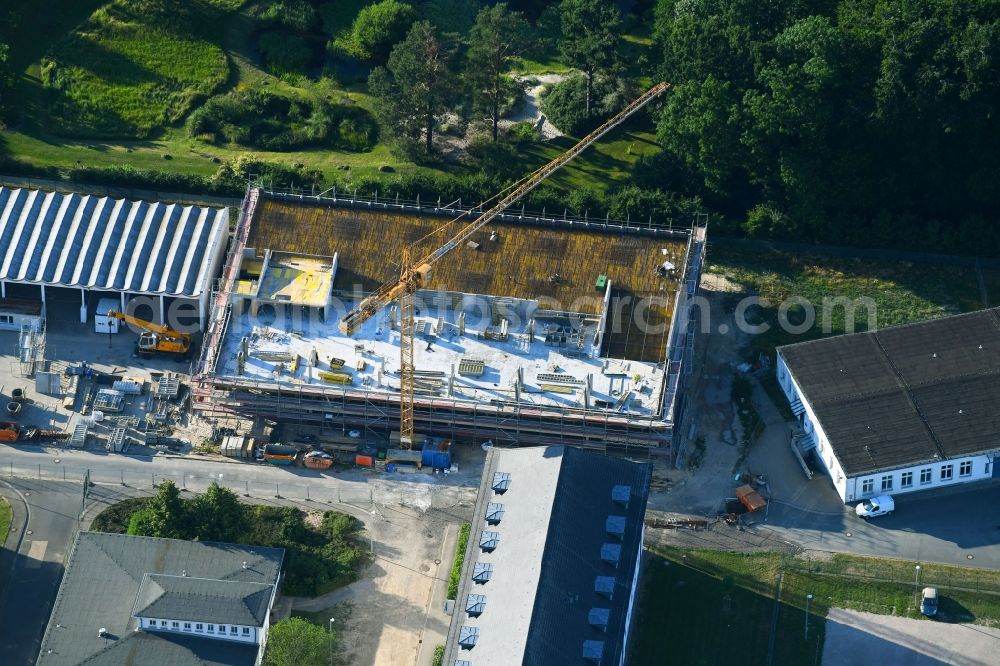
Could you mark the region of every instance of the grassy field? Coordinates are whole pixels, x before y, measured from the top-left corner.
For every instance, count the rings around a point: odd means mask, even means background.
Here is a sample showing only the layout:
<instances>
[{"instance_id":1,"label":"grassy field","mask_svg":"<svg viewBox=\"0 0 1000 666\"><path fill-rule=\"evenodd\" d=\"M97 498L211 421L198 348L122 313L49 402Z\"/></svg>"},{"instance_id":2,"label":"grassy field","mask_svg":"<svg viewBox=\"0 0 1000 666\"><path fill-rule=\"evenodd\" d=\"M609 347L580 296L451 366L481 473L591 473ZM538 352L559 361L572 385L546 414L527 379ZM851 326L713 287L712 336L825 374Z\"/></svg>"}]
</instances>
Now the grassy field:
<instances>
[{"instance_id":1,"label":"grassy field","mask_svg":"<svg viewBox=\"0 0 1000 666\"><path fill-rule=\"evenodd\" d=\"M681 563L685 558L652 553L646 565L636 616L638 621L632 641L631 663L688 666L714 666L718 664L818 664L824 637L822 615L810 616L809 638L805 638L805 611L788 600L784 591L776 609L774 598L776 576L766 581L756 581L752 588L736 576L707 573ZM768 654L772 648L774 653L769 661Z\"/></svg>"},{"instance_id":2,"label":"grassy field","mask_svg":"<svg viewBox=\"0 0 1000 666\"><path fill-rule=\"evenodd\" d=\"M877 326L881 328L981 308L983 304L975 269L968 267L821 256L721 244L713 246L709 252L707 270L737 283L761 298L762 306L757 313L759 320L771 326L766 333L752 336L752 353L773 353L775 346L848 331L844 307L828 307L828 330L824 333L823 298L871 299L874 304ZM779 306L782 302L795 297L806 299L816 309L816 320L812 328L801 334L788 333L777 326ZM868 314L866 308L856 310L855 330L865 330ZM801 323L803 308L792 306L787 317L794 324Z\"/></svg>"},{"instance_id":3,"label":"grassy field","mask_svg":"<svg viewBox=\"0 0 1000 666\"><path fill-rule=\"evenodd\" d=\"M44 86L43 99L54 131L60 135L108 138L145 137L160 127L179 121L200 101L220 88L229 78L230 71L216 26L234 10L235 0L207 0L179 5L162 0L118 0L97 10L74 30L54 43L50 51L42 58L39 73Z\"/></svg>"},{"instance_id":4,"label":"grassy field","mask_svg":"<svg viewBox=\"0 0 1000 666\"><path fill-rule=\"evenodd\" d=\"M914 599L914 562L841 555L815 561L774 553L751 553L663 548L649 555L636 616L640 618L634 639L633 656L634 663L681 664L766 663L773 630L773 664L818 664L822 651L824 618L831 607L856 609L874 613L921 618ZM1000 620L1000 572L922 563L920 586L934 585L940 588L941 602L938 621L996 625ZM809 605L809 639L805 638L806 594L814 595ZM781 574L781 595L775 616L775 588Z\"/></svg>"},{"instance_id":5,"label":"grassy field","mask_svg":"<svg viewBox=\"0 0 1000 666\"><path fill-rule=\"evenodd\" d=\"M15 69L24 73L15 94L22 103L20 116L0 138L0 152L37 166L74 167L108 167L126 163L138 168L202 175L214 174L220 163L247 152L272 160L319 170L329 178L375 176L387 168L399 174L427 171L467 172L471 167L456 163L424 168L399 157L383 142L367 153L319 148L281 152L257 150L231 144L213 145L189 137L183 121L210 95L223 94L239 85L266 86L288 96L318 96L372 110L364 85L343 85L327 77L273 76L262 67L253 40L260 27L251 16L255 3L242 0L199 0L184 4L181 12L166 0L37 0L46 16L39 18L27 0L12 0L25 28L11 31ZM641 116L607 137L554 177L552 183L567 190L587 186L601 193L626 182L638 157L656 152L654 128L648 117ZM327 3L319 10L324 25L332 34L344 34L363 2L352 0L346 3ZM556 156L573 142L569 138L528 146L522 151L525 173ZM524 72L569 71L554 52L524 63ZM637 55L653 47L639 27L626 43L631 66Z\"/></svg>"},{"instance_id":6,"label":"grassy field","mask_svg":"<svg viewBox=\"0 0 1000 666\"><path fill-rule=\"evenodd\" d=\"M12 518L12 510L6 498L0 497L0 538L5 539L9 532Z\"/></svg>"}]
</instances>

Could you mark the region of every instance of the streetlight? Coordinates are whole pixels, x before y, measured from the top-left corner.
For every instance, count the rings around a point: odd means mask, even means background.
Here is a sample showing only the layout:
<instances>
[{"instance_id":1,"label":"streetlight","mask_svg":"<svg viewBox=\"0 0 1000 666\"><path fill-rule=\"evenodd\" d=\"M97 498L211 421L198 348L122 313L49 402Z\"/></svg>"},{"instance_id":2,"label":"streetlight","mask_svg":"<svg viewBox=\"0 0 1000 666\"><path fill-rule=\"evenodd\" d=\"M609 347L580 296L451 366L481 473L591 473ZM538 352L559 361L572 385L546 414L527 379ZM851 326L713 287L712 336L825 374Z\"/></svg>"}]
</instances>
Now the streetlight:
<instances>
[{"instance_id":1,"label":"streetlight","mask_svg":"<svg viewBox=\"0 0 1000 666\"><path fill-rule=\"evenodd\" d=\"M808 642L808 628L809 610L809 606L813 596L810 592L806 596L805 622L804 635L804 639Z\"/></svg>"},{"instance_id":2,"label":"streetlight","mask_svg":"<svg viewBox=\"0 0 1000 666\"><path fill-rule=\"evenodd\" d=\"M919 577L920 575L921 567L919 564L915 566L915 576L914 599L914 605L916 608L918 601Z\"/></svg>"},{"instance_id":3,"label":"streetlight","mask_svg":"<svg viewBox=\"0 0 1000 666\"><path fill-rule=\"evenodd\" d=\"M329 620L329 650L330 662L331 666L332 666L333 662L333 625L336 619L331 617Z\"/></svg>"}]
</instances>

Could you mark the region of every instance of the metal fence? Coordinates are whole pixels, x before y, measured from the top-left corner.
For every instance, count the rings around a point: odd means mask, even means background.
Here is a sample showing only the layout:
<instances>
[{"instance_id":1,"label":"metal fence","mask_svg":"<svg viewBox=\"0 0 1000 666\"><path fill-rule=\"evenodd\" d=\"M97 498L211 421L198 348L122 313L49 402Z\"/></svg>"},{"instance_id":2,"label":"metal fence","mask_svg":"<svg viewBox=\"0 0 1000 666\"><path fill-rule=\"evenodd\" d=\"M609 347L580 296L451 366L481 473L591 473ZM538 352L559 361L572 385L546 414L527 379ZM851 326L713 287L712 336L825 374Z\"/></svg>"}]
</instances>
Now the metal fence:
<instances>
[{"instance_id":1,"label":"metal fence","mask_svg":"<svg viewBox=\"0 0 1000 666\"><path fill-rule=\"evenodd\" d=\"M450 488L417 483L410 487L397 483L364 484L325 479L312 483L297 482L293 475L288 481L269 482L253 478L250 470L212 474L166 473L160 471L140 472L126 469L77 467L63 464L42 464L7 461L0 461L0 476L13 478L83 483L88 474L90 483L116 485L151 491L167 480L174 482L180 489L195 492L204 492L214 482L245 497L285 499L289 500L368 505L375 503L383 505L396 504L421 509L440 508L453 505L453 497L445 498L442 491Z\"/></svg>"}]
</instances>

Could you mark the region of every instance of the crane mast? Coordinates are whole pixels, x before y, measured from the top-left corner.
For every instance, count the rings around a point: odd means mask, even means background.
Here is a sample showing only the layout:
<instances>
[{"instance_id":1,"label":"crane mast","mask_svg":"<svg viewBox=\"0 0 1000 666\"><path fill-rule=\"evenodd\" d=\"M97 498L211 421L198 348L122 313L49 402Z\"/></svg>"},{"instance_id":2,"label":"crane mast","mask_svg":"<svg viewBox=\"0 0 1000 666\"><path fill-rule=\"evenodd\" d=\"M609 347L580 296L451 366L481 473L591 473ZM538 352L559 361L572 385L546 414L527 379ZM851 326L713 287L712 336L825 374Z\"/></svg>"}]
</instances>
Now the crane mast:
<instances>
[{"instance_id":1,"label":"crane mast","mask_svg":"<svg viewBox=\"0 0 1000 666\"><path fill-rule=\"evenodd\" d=\"M573 159L588 147L668 89L669 83L661 82L651 88L562 154L522 179L492 206L440 247L414 261L409 248L404 248L399 279L384 283L341 320L339 328L344 335L353 335L362 324L391 302L398 301L400 316L400 447L406 449L411 448L414 430L413 414L414 396L414 364L415 292L429 284L433 265L497 217L507 208L532 190L554 172Z\"/></svg>"}]
</instances>

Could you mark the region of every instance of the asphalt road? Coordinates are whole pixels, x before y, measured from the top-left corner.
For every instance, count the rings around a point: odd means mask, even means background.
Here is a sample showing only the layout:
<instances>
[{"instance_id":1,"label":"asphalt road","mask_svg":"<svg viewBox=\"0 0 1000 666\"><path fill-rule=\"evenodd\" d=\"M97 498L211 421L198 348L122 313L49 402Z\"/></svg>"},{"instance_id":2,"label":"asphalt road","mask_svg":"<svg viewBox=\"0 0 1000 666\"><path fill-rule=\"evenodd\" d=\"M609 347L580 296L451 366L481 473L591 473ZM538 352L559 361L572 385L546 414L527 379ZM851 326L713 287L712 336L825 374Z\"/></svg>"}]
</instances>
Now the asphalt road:
<instances>
[{"instance_id":1,"label":"asphalt road","mask_svg":"<svg viewBox=\"0 0 1000 666\"><path fill-rule=\"evenodd\" d=\"M996 654L1000 646L1000 630L974 625L948 624L926 619L914 619L872 614L836 608L831 609L825 625L825 641L822 662L823 666L854 666L858 664L892 664L896 666L937 666L943 664L953 664L967 666L997 664Z\"/></svg>"},{"instance_id":2,"label":"asphalt road","mask_svg":"<svg viewBox=\"0 0 1000 666\"><path fill-rule=\"evenodd\" d=\"M839 506L830 510L803 509L801 504L774 499L769 506L764 524L783 538L808 548L1000 569L1000 482L986 482L969 486L958 486L896 497L896 510L892 515L879 517L867 522L853 515L853 506ZM830 484L826 478L818 477L809 483Z\"/></svg>"},{"instance_id":3,"label":"asphalt road","mask_svg":"<svg viewBox=\"0 0 1000 666\"><path fill-rule=\"evenodd\" d=\"M19 492L27 506L28 521L11 569L0 572L3 584L0 588L0 653L4 664L20 666L34 663L62 575L64 559L75 535L82 499L82 484L43 480L7 479L8 483ZM5 559L3 564L10 565L9 560Z\"/></svg>"}]
</instances>

